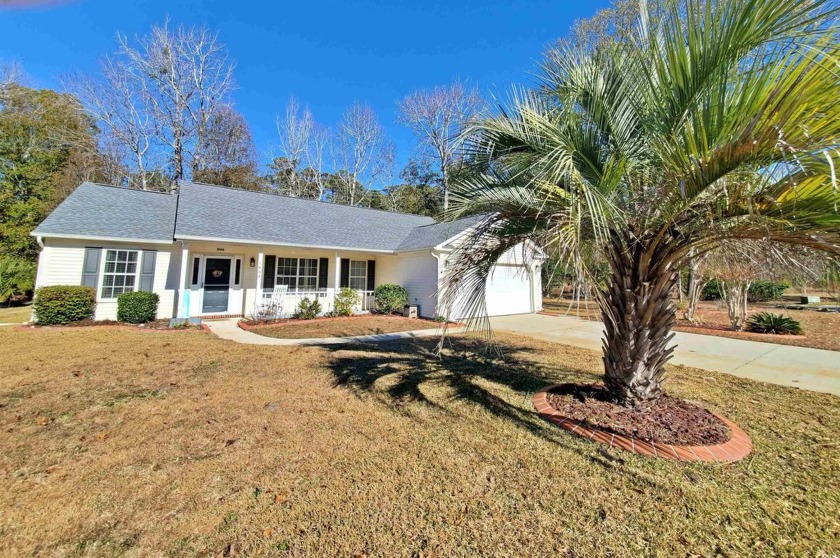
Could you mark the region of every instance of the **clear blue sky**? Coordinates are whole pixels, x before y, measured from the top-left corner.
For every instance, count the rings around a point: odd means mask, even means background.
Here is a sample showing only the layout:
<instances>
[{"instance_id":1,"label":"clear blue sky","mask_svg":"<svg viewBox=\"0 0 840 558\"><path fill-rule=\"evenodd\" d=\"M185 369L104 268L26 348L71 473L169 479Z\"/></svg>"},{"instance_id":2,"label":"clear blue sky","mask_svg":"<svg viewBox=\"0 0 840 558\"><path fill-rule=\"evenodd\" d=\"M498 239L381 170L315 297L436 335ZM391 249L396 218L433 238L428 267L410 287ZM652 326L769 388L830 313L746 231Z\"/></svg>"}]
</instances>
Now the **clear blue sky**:
<instances>
[{"instance_id":1,"label":"clear blue sky","mask_svg":"<svg viewBox=\"0 0 840 558\"><path fill-rule=\"evenodd\" d=\"M290 94L309 106L319 122L333 126L347 106L356 100L371 104L398 147L398 163L405 163L414 146L410 134L396 123L395 102L415 89L450 83L457 78L468 80L485 90L505 98L512 84L529 84L543 48L566 33L573 21L607 5L608 1L533 0L529 2L458 0L367 1L343 0L298 1L194 0L171 2L160 0L68 0L53 2L12 1L29 7L0 7L0 61L20 61L33 86L59 88L60 76L74 70L94 71L97 59L115 50L115 33L142 34L168 16L174 24L204 24L217 31L237 64L235 102L250 124L260 156L264 158L271 144L276 142L275 117L282 112Z\"/></svg>"}]
</instances>

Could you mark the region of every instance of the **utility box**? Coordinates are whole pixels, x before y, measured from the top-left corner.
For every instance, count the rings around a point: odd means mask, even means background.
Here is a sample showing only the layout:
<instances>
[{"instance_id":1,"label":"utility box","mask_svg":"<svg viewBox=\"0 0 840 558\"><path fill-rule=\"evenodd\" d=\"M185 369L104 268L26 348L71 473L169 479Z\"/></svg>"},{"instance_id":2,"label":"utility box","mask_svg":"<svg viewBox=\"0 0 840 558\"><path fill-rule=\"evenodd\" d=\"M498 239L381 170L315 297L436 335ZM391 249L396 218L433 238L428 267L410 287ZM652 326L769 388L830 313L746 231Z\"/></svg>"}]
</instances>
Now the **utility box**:
<instances>
[{"instance_id":1,"label":"utility box","mask_svg":"<svg viewBox=\"0 0 840 558\"><path fill-rule=\"evenodd\" d=\"M403 313L404 317L411 318L419 318L419 305L405 305L403 309Z\"/></svg>"},{"instance_id":2,"label":"utility box","mask_svg":"<svg viewBox=\"0 0 840 558\"><path fill-rule=\"evenodd\" d=\"M818 304L822 301L821 300L819 296L801 296L800 299L800 303L803 304Z\"/></svg>"}]
</instances>

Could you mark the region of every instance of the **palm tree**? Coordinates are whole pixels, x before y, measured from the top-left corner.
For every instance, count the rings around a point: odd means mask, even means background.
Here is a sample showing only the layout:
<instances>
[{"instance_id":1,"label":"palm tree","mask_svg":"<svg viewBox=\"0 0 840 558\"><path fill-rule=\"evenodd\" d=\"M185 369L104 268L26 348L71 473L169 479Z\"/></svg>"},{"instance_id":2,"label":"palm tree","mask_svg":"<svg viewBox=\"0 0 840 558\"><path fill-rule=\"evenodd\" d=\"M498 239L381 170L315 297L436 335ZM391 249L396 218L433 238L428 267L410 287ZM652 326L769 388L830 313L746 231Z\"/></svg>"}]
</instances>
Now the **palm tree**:
<instances>
[{"instance_id":1,"label":"palm tree","mask_svg":"<svg viewBox=\"0 0 840 558\"><path fill-rule=\"evenodd\" d=\"M723 241L752 240L792 244L840 254L840 197L835 170L840 162L840 53L835 3L818 0L671 0L661 21L651 29L642 6L638 35L632 41L592 50L567 48L551 51L543 65L540 90L518 94L509 108L471 129L468 149L474 172L454 188L452 217L487 212L450 261L441 300L450 310L459 296L474 314L484 315L484 288L493 263L507 250L525 240L560 254L594 279L598 261L608 264L608 280L601 282L597 295L605 330L603 349L606 385L617 402L634 406L651 402L662 394L664 366L671 356L675 311L670 294L679 270L690 257L699 257Z\"/></svg>"}]
</instances>

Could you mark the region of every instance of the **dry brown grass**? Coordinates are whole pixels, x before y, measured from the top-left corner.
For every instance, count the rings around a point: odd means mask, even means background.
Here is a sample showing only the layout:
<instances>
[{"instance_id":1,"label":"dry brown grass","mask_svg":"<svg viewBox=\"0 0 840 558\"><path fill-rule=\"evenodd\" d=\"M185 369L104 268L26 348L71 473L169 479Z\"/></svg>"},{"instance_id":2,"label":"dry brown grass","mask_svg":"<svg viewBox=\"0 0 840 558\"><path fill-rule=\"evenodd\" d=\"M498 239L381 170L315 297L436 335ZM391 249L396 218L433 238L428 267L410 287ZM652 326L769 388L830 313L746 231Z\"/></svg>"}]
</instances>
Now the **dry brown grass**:
<instances>
[{"instance_id":1,"label":"dry brown grass","mask_svg":"<svg viewBox=\"0 0 840 558\"><path fill-rule=\"evenodd\" d=\"M323 318L299 321L293 320L273 326L262 326L251 329L253 333L275 338L296 339L359 336L439 328L439 324L430 320L408 318L395 316L370 315L341 318Z\"/></svg>"},{"instance_id":2,"label":"dry brown grass","mask_svg":"<svg viewBox=\"0 0 840 558\"><path fill-rule=\"evenodd\" d=\"M27 305L28 306L11 306L13 307L0 306L0 323L22 323L27 322L30 320L32 312L32 307Z\"/></svg>"},{"instance_id":3,"label":"dry brown grass","mask_svg":"<svg viewBox=\"0 0 840 558\"><path fill-rule=\"evenodd\" d=\"M599 357L594 353L512 336L501 337L508 361L489 360L469 351L477 346L457 339L441 361L432 354L433 340L325 349L236 345L199 332L163 333L81 328L0 332L0 475L0 556L187 556L231 553L262 556L549 556L810 556L840 552L840 456L840 401L836 397L757 383L725 375L673 367L669 387L673 394L705 402L743 425L755 441L755 455L736 465L677 464L604 449L565 433L536 417L529 400L534 389L561 381L589 382L598 377Z\"/></svg>"},{"instance_id":4,"label":"dry brown grass","mask_svg":"<svg viewBox=\"0 0 840 558\"><path fill-rule=\"evenodd\" d=\"M678 311L677 331L786 345L798 346L836 351L840 351L840 312L821 312L810 310L794 310L777 308L778 303L749 303L749 314L765 311L789 316L800 322L805 334L801 336L791 336L732 331L725 306L719 301L702 301L698 304L697 317L703 322L698 326L682 319L682 310ZM549 313L577 317L587 320L600 320L600 313L595 302L582 301L579 305L570 305L568 299L545 298L543 302L544 312Z\"/></svg>"}]
</instances>

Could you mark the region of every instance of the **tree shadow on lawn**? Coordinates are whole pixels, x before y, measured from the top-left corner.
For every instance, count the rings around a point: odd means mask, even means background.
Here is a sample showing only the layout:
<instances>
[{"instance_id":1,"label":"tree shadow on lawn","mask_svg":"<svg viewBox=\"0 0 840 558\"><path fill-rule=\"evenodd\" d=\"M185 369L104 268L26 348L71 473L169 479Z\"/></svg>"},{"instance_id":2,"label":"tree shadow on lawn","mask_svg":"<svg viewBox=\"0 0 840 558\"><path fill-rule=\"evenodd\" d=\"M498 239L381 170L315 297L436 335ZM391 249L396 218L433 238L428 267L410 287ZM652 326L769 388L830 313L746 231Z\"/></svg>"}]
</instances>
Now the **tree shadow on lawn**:
<instances>
[{"instance_id":1,"label":"tree shadow on lawn","mask_svg":"<svg viewBox=\"0 0 840 558\"><path fill-rule=\"evenodd\" d=\"M530 402L534 392L553 383L592 383L600 380L600 375L591 370L541 362L533 358L536 350L527 346L497 343L504 357L499 358L486 352L483 343L472 339L450 338L443 355L439 358L435 351L437 339L394 341L376 344L358 344L328 347L331 357L328 366L335 379L335 385L343 387L359 396L366 393L375 395L396 412L409 415L403 407L405 402L419 402L450 415L458 415L453 409L428 397L422 388L443 388L451 393L452 399L465 400L540 437L576 453L608 469L616 469L624 460L602 451L582 450L580 444L571 444L571 435L541 419ZM490 390L487 382L516 392L509 401ZM656 482L651 478L636 478L652 487ZM638 476L622 468L627 473Z\"/></svg>"}]
</instances>

